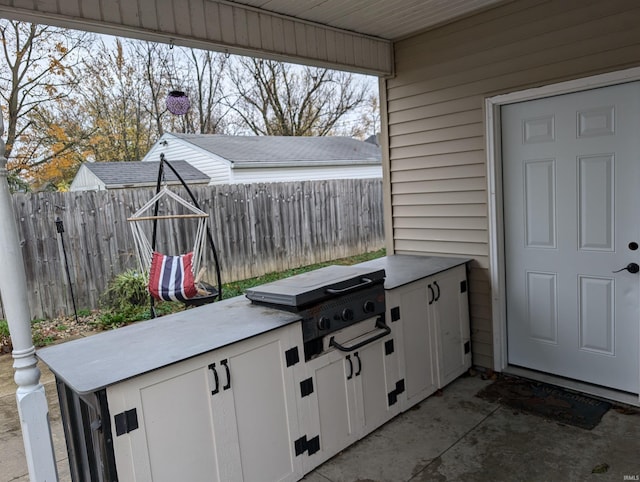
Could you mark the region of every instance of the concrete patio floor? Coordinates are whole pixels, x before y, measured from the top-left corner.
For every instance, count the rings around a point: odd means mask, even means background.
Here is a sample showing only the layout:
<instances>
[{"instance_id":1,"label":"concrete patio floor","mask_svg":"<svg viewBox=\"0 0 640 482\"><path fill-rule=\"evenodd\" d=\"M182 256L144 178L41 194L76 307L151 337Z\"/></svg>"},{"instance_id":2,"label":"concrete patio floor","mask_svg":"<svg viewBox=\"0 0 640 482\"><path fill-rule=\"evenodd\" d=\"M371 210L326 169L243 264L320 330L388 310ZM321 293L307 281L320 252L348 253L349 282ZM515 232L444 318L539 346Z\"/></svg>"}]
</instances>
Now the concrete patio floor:
<instances>
[{"instance_id":1,"label":"concrete patio floor","mask_svg":"<svg viewBox=\"0 0 640 482\"><path fill-rule=\"evenodd\" d=\"M568 426L516 411L476 397L476 393L492 382L476 377L463 376L444 389L441 396L433 396L398 417L324 464L303 479L308 482L499 481L611 481L640 480L640 414L625 415L611 408L596 428L590 431ZM23 444L15 406L15 387L13 380L12 357L3 354L0 358L0 482L28 480ZM70 481L63 434L53 378L46 368L42 368L44 384L50 404L50 415L60 481ZM604 473L592 473L593 468L608 466Z\"/></svg>"}]
</instances>

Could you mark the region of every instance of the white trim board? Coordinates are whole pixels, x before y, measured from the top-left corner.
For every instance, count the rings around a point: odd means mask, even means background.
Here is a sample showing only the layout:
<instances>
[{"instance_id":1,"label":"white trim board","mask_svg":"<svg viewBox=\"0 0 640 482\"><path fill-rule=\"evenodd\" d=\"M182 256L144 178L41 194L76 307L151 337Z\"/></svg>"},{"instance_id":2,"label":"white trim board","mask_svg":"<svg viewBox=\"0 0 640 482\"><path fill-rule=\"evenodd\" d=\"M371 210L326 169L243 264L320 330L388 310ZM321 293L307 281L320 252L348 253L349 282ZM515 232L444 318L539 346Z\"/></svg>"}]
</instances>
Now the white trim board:
<instances>
[{"instance_id":1,"label":"white trim board","mask_svg":"<svg viewBox=\"0 0 640 482\"><path fill-rule=\"evenodd\" d=\"M507 336L505 286L505 271L503 206L501 181L502 176L500 107L504 105L587 90L640 80L640 68L633 68L624 70L592 76L531 89L485 98L485 131L487 164L489 241L490 263L489 269L491 284L494 370L512 372L516 370L520 373L529 371L509 366L507 355ZM596 394L603 389L588 390L589 385L581 384L583 391ZM634 398L636 405L640 405L640 395ZM530 371L530 377L539 378L534 371ZM545 380L555 377L545 374ZM624 397L626 402L629 403L628 397Z\"/></svg>"}]
</instances>

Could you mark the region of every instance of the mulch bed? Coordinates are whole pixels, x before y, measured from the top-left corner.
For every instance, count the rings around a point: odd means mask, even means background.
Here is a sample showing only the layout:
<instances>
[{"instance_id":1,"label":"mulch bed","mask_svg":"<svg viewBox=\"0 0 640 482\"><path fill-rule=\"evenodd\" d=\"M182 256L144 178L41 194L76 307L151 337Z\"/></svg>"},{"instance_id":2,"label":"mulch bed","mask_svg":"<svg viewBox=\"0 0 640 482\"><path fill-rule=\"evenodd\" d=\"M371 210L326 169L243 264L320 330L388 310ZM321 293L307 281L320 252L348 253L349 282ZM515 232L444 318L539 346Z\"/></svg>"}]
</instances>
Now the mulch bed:
<instances>
[{"instance_id":1,"label":"mulch bed","mask_svg":"<svg viewBox=\"0 0 640 482\"><path fill-rule=\"evenodd\" d=\"M77 321L74 316L66 316L48 320L39 320L32 323L32 328L33 340L36 347L44 346L93 334L101 330L96 322L99 315L97 311L87 316L78 316ZM4 335L0 333L0 355L5 354L10 354L13 349L10 337Z\"/></svg>"}]
</instances>

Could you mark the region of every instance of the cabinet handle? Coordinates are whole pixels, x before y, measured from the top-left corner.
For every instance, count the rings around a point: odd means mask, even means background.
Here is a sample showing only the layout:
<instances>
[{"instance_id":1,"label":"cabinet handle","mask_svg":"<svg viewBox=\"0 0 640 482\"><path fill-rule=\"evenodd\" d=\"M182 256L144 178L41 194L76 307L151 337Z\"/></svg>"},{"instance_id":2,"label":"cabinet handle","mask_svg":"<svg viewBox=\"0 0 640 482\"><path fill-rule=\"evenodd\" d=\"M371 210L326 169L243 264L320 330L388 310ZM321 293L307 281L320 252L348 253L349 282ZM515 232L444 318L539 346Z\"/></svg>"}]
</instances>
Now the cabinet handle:
<instances>
[{"instance_id":1,"label":"cabinet handle","mask_svg":"<svg viewBox=\"0 0 640 482\"><path fill-rule=\"evenodd\" d=\"M435 293L430 283L428 286L428 288L430 295L428 303L428 305L432 305L435 300Z\"/></svg>"},{"instance_id":2,"label":"cabinet handle","mask_svg":"<svg viewBox=\"0 0 640 482\"><path fill-rule=\"evenodd\" d=\"M347 376L347 380L350 380L353 376L353 365L350 354L345 357L349 364L349 373Z\"/></svg>"},{"instance_id":3,"label":"cabinet handle","mask_svg":"<svg viewBox=\"0 0 640 482\"><path fill-rule=\"evenodd\" d=\"M211 395L216 395L219 391L219 379L216 368L215 367L215 363L211 363L208 367L213 373L215 385L215 388L211 391Z\"/></svg>"},{"instance_id":4,"label":"cabinet handle","mask_svg":"<svg viewBox=\"0 0 640 482\"><path fill-rule=\"evenodd\" d=\"M367 339L352 346L344 346L339 343L335 341L334 337L330 338L329 346L334 347L341 351L346 352L350 352L358 349L381 338L382 338L391 333L391 328L385 323L384 319L381 315L376 321L376 328L385 330Z\"/></svg>"},{"instance_id":5,"label":"cabinet handle","mask_svg":"<svg viewBox=\"0 0 640 482\"><path fill-rule=\"evenodd\" d=\"M360 358L358 352L356 352L355 351L354 356L358 361L358 369L356 373L355 372L355 376L359 376L362 370L362 363Z\"/></svg>"},{"instance_id":6,"label":"cabinet handle","mask_svg":"<svg viewBox=\"0 0 640 482\"><path fill-rule=\"evenodd\" d=\"M220 363L225 369L226 373L227 381L226 385L223 386L223 390L227 390L231 387L230 370L227 359L223 359Z\"/></svg>"},{"instance_id":7,"label":"cabinet handle","mask_svg":"<svg viewBox=\"0 0 640 482\"><path fill-rule=\"evenodd\" d=\"M434 281L434 284L437 289L437 294L434 300L434 302L437 302L439 300L441 292L440 293L440 288L437 282L438 281Z\"/></svg>"}]
</instances>

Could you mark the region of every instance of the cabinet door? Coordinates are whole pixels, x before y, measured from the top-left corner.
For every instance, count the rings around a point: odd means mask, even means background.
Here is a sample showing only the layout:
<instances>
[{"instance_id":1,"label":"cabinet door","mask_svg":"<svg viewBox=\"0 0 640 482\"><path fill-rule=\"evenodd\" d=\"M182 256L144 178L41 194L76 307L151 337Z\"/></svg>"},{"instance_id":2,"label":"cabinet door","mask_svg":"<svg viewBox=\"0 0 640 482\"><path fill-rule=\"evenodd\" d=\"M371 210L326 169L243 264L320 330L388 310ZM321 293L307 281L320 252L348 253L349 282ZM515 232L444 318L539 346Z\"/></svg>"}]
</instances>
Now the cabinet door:
<instances>
[{"instance_id":1,"label":"cabinet door","mask_svg":"<svg viewBox=\"0 0 640 482\"><path fill-rule=\"evenodd\" d=\"M387 292L387 304L392 317L398 316L393 314L393 309L399 314L399 319L392 324L399 326L398 333L401 354L399 358L401 375L404 379L405 393L400 399L402 411L407 409L429 396L437 390L437 367L434 336L435 332L432 309L429 303L433 304L433 296L429 295L428 280L420 280Z\"/></svg>"},{"instance_id":2,"label":"cabinet door","mask_svg":"<svg viewBox=\"0 0 640 482\"><path fill-rule=\"evenodd\" d=\"M399 380L399 374L397 368L395 349L395 340L389 336L382 339L353 352L356 380L356 388L360 393L356 399L359 403L358 411L362 413L361 419L363 424L360 437L368 434L389 420L400 411L396 396L390 401L390 397L396 389L396 384Z\"/></svg>"},{"instance_id":3,"label":"cabinet door","mask_svg":"<svg viewBox=\"0 0 640 482\"><path fill-rule=\"evenodd\" d=\"M319 435L319 451L304 456L305 472L309 471L336 454L357 440L362 421L358 419L355 400L356 396L355 378L356 368L352 355L346 356L337 350L333 350L307 362L307 367L309 379L313 385L313 392L300 398L300 405L305 414L306 426L303 430L309 439Z\"/></svg>"},{"instance_id":4,"label":"cabinet door","mask_svg":"<svg viewBox=\"0 0 640 482\"><path fill-rule=\"evenodd\" d=\"M443 387L465 372L471 365L469 314L468 309L468 298L465 266L460 266L446 271L431 279L436 298L433 304L434 314L437 335L438 389Z\"/></svg>"},{"instance_id":5,"label":"cabinet door","mask_svg":"<svg viewBox=\"0 0 640 482\"><path fill-rule=\"evenodd\" d=\"M302 464L295 454L295 440L299 437L293 371L286 366L285 352L296 345L301 354L301 335L299 339L299 345L292 341L301 328L297 324L234 345L228 352L225 364L229 367L231 388L237 429L237 436L241 461L243 481L275 481L298 480L302 474Z\"/></svg>"},{"instance_id":6,"label":"cabinet door","mask_svg":"<svg viewBox=\"0 0 640 482\"><path fill-rule=\"evenodd\" d=\"M399 377L395 346L390 335L349 352L343 352L333 348L318 357L307 362L308 383L313 386L313 391L300 398L299 405L305 426L302 431L310 438L319 435L319 451L308 455L304 459L306 473L383 424L400 411L399 403L389 404L389 393L396 390Z\"/></svg>"},{"instance_id":7,"label":"cabinet door","mask_svg":"<svg viewBox=\"0 0 640 482\"><path fill-rule=\"evenodd\" d=\"M228 418L223 415L230 408L229 397L212 397L212 372L208 369L209 357L202 356L149 373L108 388L107 394L111 418L115 457L119 481L147 481L172 482L176 480L203 481L223 481L238 480L239 456L237 445L228 437ZM128 418L128 432L118 435L116 419Z\"/></svg>"},{"instance_id":8,"label":"cabinet door","mask_svg":"<svg viewBox=\"0 0 640 482\"><path fill-rule=\"evenodd\" d=\"M296 347L301 354L302 343L299 325L295 324L158 370L108 388L107 394L112 420L112 432L116 434L115 415L135 414L136 428L113 439L119 481L136 481L173 482L180 480L192 482L277 481L298 480L302 474L302 463L295 456L294 442L298 436L298 426L292 369L286 366L286 351Z\"/></svg>"}]
</instances>

